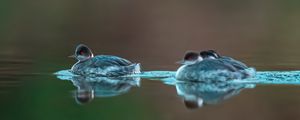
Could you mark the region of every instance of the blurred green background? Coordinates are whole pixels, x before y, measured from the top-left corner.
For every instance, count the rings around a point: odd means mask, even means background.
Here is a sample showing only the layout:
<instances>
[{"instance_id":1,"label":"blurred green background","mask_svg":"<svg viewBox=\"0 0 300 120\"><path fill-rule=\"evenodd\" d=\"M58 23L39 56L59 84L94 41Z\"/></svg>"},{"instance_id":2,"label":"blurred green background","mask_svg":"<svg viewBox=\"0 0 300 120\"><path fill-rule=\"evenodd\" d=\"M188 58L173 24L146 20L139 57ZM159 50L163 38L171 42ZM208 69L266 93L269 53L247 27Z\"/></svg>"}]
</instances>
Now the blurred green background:
<instances>
[{"instance_id":1,"label":"blurred green background","mask_svg":"<svg viewBox=\"0 0 300 120\"><path fill-rule=\"evenodd\" d=\"M177 95L174 87L164 85L160 82L143 80L141 88L133 88L131 92L127 94L111 98L96 99L92 102L83 106L76 104L71 91L76 89L71 82L58 80L50 74L59 70L70 68L75 61L66 57L73 54L75 46L81 42L91 47L96 54L110 54L120 56L135 62L141 62L144 70L176 70L179 65L175 64L187 50L198 50L214 49L222 54L231 56L244 62L260 71L271 70L298 70L300 66L300 6L300 0L219 0L201 1L193 0L169 0L165 1L155 0L14 0L0 0L0 107L1 119L6 120L26 119L30 120L63 119L86 120L90 119L161 120L174 120L191 119L213 120L217 119L230 120L268 120L295 120L300 119L300 86L259 86L255 89L244 91L239 96L218 105L205 107L194 111L189 110L185 108L182 101Z\"/></svg>"}]
</instances>

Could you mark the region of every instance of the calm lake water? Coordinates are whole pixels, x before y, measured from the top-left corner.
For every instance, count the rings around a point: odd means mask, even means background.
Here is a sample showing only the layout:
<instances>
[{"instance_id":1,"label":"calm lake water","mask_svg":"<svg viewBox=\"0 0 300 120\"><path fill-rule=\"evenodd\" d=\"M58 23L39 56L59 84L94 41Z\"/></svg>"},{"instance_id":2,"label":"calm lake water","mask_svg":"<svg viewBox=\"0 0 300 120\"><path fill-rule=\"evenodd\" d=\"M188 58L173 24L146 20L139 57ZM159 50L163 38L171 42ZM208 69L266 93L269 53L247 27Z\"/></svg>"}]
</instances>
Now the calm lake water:
<instances>
[{"instance_id":1,"label":"calm lake water","mask_svg":"<svg viewBox=\"0 0 300 120\"><path fill-rule=\"evenodd\" d=\"M300 28L299 24L300 16L299 2L294 0L280 1L255 0L243 2L239 1L227 1L219 0L207 2L191 1L124 1L118 0L114 1L106 0L97 1L89 0L84 1L78 0L71 1L65 0L27 0L23 1L0 1L0 24L0 115L0 120L59 120L63 119L82 120L102 119L107 120L210 120L300 120L300 86L296 74L292 77L283 75L276 80L289 78L287 83L277 84L270 83L258 84L243 83L239 84L224 84L220 85L177 83L168 80L163 81L140 78L130 78L124 82L109 82L105 79L100 82L82 82L82 78L76 78L72 81L58 79L53 73L62 70L69 69L76 61L67 57L73 53L76 45L80 43L86 44L92 48L95 54L107 54L120 56L142 64L142 69L146 71L174 71L179 67L175 62L179 60L187 50L201 50L214 49L222 54L238 59L255 68L260 72L267 71L288 71L300 70ZM191 99L195 101L189 101L185 99Z\"/></svg>"},{"instance_id":2,"label":"calm lake water","mask_svg":"<svg viewBox=\"0 0 300 120\"><path fill-rule=\"evenodd\" d=\"M173 86L173 82L146 79L134 78L121 81L130 81L122 83L107 83L108 80L97 80L102 82L79 83L84 79L79 78L72 81L58 79L53 73L61 70L70 68L75 61L67 58L67 54L58 55L49 51L50 54L38 55L37 56L28 54L24 55L19 54L5 55L1 59L1 76L0 80L1 110L2 119L126 119L130 120L135 119L156 119L160 120L181 119L270 119L296 119L300 118L298 109L300 108L300 96L300 88L297 84L283 85L262 84L254 85L240 84L233 87L226 88L227 85L221 85L214 91L209 91L210 86L205 84L195 85L177 84ZM300 67L297 63L278 65L276 63L263 65L264 61L256 60L253 56L239 57L252 66L257 66L257 70L280 70L279 66L286 71L292 68ZM153 56L152 61L159 60L163 62L146 62L145 69L162 70L173 70L178 67L174 62L166 63L167 56L158 58ZM195 94L202 97L203 106L198 108L192 103L184 102L185 93ZM74 49L71 47L63 49L67 51ZM178 59L182 56L179 53ZM194 90L196 88L204 90ZM90 96L94 94L94 99ZM21 52L27 52L25 49ZM43 49L35 49L39 51ZM296 82L300 79L295 79ZM80 100L78 102L78 95Z\"/></svg>"}]
</instances>

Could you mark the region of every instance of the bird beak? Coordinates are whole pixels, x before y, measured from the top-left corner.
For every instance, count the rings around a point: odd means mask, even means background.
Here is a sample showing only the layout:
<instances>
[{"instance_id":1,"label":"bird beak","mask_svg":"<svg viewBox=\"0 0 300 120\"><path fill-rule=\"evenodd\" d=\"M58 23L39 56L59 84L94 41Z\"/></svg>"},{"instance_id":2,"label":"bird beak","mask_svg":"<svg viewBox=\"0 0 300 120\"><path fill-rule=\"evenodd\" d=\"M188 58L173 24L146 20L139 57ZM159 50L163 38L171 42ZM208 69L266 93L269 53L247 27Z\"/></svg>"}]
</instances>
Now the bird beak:
<instances>
[{"instance_id":1,"label":"bird beak","mask_svg":"<svg viewBox=\"0 0 300 120\"><path fill-rule=\"evenodd\" d=\"M71 58L75 58L77 56L73 55L71 55L67 57Z\"/></svg>"}]
</instances>

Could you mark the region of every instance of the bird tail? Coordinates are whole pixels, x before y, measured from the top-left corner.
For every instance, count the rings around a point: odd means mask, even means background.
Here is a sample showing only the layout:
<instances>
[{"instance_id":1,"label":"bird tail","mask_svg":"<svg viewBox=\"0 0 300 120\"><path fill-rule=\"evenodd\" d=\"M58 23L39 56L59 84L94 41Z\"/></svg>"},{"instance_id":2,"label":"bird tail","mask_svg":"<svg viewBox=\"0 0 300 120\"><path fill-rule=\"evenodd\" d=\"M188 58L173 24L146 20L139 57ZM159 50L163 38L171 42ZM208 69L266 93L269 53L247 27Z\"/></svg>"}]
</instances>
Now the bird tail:
<instances>
[{"instance_id":1,"label":"bird tail","mask_svg":"<svg viewBox=\"0 0 300 120\"><path fill-rule=\"evenodd\" d=\"M242 71L243 74L242 79L250 78L255 76L256 74L256 69L254 68L249 68Z\"/></svg>"},{"instance_id":2,"label":"bird tail","mask_svg":"<svg viewBox=\"0 0 300 120\"><path fill-rule=\"evenodd\" d=\"M128 71L130 71L134 74L141 73L141 68L140 63L135 63L137 64L133 64L128 67L130 70Z\"/></svg>"}]
</instances>

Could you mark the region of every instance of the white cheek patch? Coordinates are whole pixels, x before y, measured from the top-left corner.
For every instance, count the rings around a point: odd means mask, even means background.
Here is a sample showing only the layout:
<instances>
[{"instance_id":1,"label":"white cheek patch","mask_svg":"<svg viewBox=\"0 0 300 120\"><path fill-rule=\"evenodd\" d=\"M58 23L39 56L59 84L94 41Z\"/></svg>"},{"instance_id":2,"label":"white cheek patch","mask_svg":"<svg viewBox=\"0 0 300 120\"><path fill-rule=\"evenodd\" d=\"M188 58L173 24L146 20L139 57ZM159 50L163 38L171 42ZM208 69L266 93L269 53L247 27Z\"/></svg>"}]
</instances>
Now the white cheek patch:
<instances>
[{"instance_id":1,"label":"white cheek patch","mask_svg":"<svg viewBox=\"0 0 300 120\"><path fill-rule=\"evenodd\" d=\"M218 54L214 53L213 52L214 56L220 56Z\"/></svg>"},{"instance_id":2,"label":"white cheek patch","mask_svg":"<svg viewBox=\"0 0 300 120\"><path fill-rule=\"evenodd\" d=\"M207 57L210 59L217 59L215 57L211 56Z\"/></svg>"},{"instance_id":3,"label":"white cheek patch","mask_svg":"<svg viewBox=\"0 0 300 120\"><path fill-rule=\"evenodd\" d=\"M185 61L184 64L189 65L195 64L197 61Z\"/></svg>"},{"instance_id":4,"label":"white cheek patch","mask_svg":"<svg viewBox=\"0 0 300 120\"><path fill-rule=\"evenodd\" d=\"M76 57L78 58L77 59L81 61L82 61L87 57L80 55Z\"/></svg>"},{"instance_id":5,"label":"white cheek patch","mask_svg":"<svg viewBox=\"0 0 300 120\"><path fill-rule=\"evenodd\" d=\"M202 57L198 57L198 61L203 61L203 58Z\"/></svg>"}]
</instances>

